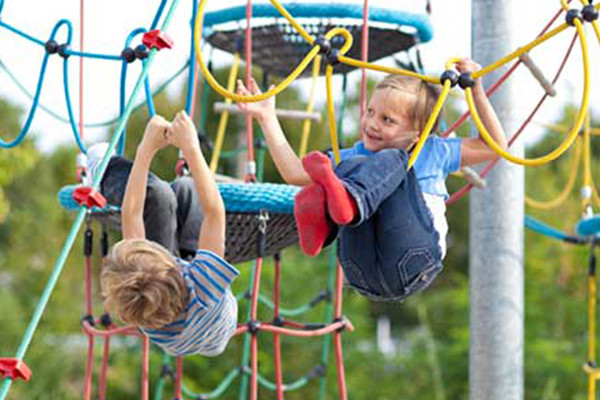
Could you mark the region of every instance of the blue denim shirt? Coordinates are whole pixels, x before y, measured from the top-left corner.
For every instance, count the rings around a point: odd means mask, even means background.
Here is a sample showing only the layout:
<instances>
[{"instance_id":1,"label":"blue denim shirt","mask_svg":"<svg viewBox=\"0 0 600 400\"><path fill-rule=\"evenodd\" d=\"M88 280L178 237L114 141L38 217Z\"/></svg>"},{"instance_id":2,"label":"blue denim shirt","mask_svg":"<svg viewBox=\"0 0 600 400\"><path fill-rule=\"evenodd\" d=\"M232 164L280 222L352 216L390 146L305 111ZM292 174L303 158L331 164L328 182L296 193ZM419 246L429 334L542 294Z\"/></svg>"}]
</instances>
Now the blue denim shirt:
<instances>
[{"instance_id":1,"label":"blue denim shirt","mask_svg":"<svg viewBox=\"0 0 600 400\"><path fill-rule=\"evenodd\" d=\"M447 175L460 169L461 149L461 138L442 138L435 136L430 136L426 141L413 167L420 187L423 193L440 196L447 200L449 197L445 182ZM360 155L368 156L374 154L371 150L366 149L362 141L357 141L352 148L344 149L340 151L341 160ZM333 153L329 151L329 156L333 161Z\"/></svg>"}]
</instances>

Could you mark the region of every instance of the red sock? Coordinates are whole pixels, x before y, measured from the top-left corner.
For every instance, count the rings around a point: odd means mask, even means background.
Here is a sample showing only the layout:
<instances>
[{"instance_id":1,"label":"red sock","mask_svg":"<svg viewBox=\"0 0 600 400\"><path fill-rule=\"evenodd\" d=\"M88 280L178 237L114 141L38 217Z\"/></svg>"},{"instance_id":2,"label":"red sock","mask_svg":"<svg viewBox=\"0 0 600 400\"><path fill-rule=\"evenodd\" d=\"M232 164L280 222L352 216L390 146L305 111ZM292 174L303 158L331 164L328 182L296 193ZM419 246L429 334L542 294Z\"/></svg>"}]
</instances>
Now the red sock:
<instances>
[{"instance_id":1,"label":"red sock","mask_svg":"<svg viewBox=\"0 0 600 400\"><path fill-rule=\"evenodd\" d=\"M355 200L349 193L334 172L329 158L320 152L312 152L302 159L303 166L305 170L314 182L320 184L325 189L327 206L329 214L334 222L339 225L346 225L352 222L358 216L358 209Z\"/></svg>"},{"instance_id":2,"label":"red sock","mask_svg":"<svg viewBox=\"0 0 600 400\"><path fill-rule=\"evenodd\" d=\"M310 256L316 256L321 250L332 229L332 222L328 220L326 212L326 202L324 189L320 185L313 184L303 189L296 195L294 212L297 223L300 241L300 245L304 253Z\"/></svg>"}]
</instances>

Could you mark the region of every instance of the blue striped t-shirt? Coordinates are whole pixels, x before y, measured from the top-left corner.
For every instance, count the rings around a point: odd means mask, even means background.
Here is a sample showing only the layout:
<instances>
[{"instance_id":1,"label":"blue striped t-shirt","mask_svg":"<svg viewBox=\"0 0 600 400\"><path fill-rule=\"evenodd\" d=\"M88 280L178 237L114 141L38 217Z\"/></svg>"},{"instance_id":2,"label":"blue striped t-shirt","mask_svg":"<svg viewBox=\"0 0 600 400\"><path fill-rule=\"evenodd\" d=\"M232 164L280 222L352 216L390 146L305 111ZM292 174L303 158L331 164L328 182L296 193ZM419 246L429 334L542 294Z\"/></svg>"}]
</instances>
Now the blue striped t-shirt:
<instances>
[{"instance_id":1,"label":"blue striped t-shirt","mask_svg":"<svg viewBox=\"0 0 600 400\"><path fill-rule=\"evenodd\" d=\"M157 330L148 330L142 329L152 341L164 349L167 353L177 356L193 354L199 354L207 356L215 356L223 352L237 325L237 302L230 289L231 282L239 275L239 271L213 252L206 250L197 250L194 259L189 263L180 259L176 259L182 270L182 274L189 288L189 304L182 314L173 322Z\"/></svg>"}]
</instances>

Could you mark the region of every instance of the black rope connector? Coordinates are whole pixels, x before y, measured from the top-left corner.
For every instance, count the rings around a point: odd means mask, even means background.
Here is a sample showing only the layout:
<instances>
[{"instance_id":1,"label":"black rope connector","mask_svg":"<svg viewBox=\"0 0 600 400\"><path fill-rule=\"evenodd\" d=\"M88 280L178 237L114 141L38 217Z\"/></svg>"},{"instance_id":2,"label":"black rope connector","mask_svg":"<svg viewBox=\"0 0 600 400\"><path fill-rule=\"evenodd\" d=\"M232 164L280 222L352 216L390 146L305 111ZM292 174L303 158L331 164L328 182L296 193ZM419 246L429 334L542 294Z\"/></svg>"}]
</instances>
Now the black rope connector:
<instances>
[{"instance_id":1,"label":"black rope connector","mask_svg":"<svg viewBox=\"0 0 600 400\"><path fill-rule=\"evenodd\" d=\"M346 328L347 323L345 318L343 317L339 317L341 318L336 318L333 320L333 324L334 323L342 322L342 326L340 328L336 329L336 332L341 332L345 330Z\"/></svg>"},{"instance_id":2,"label":"black rope connector","mask_svg":"<svg viewBox=\"0 0 600 400\"><path fill-rule=\"evenodd\" d=\"M88 314L89 315L86 315L81 318L81 322L89 322L87 323L91 326L95 326L95 321L93 316Z\"/></svg>"},{"instance_id":3,"label":"black rope connector","mask_svg":"<svg viewBox=\"0 0 600 400\"><path fill-rule=\"evenodd\" d=\"M108 234L105 229L102 231L100 247L101 247L101 256L105 258L108 254L109 246Z\"/></svg>"},{"instance_id":4,"label":"black rope connector","mask_svg":"<svg viewBox=\"0 0 600 400\"><path fill-rule=\"evenodd\" d=\"M326 367L323 365L317 365L309 371L306 375L307 379L311 380L315 378L324 376L326 371Z\"/></svg>"},{"instance_id":5,"label":"black rope connector","mask_svg":"<svg viewBox=\"0 0 600 400\"><path fill-rule=\"evenodd\" d=\"M587 364L587 366L594 369L597 368L597 364L596 363L592 361L589 361L585 364Z\"/></svg>"},{"instance_id":6,"label":"black rope connector","mask_svg":"<svg viewBox=\"0 0 600 400\"><path fill-rule=\"evenodd\" d=\"M121 58L128 63L133 63L137 58L135 50L129 47L126 47L121 53Z\"/></svg>"},{"instance_id":7,"label":"black rope connector","mask_svg":"<svg viewBox=\"0 0 600 400\"><path fill-rule=\"evenodd\" d=\"M50 54L55 54L58 50L59 45L58 44L55 40L48 40L45 44L44 46L47 53Z\"/></svg>"},{"instance_id":8,"label":"black rope connector","mask_svg":"<svg viewBox=\"0 0 600 400\"><path fill-rule=\"evenodd\" d=\"M263 149L267 148L266 141L261 137L256 137L254 141L254 147L257 149Z\"/></svg>"},{"instance_id":9,"label":"black rope connector","mask_svg":"<svg viewBox=\"0 0 600 400\"><path fill-rule=\"evenodd\" d=\"M462 89L470 88L474 87L476 82L475 81L472 77L470 72L466 72L459 75L458 84Z\"/></svg>"},{"instance_id":10,"label":"black rope connector","mask_svg":"<svg viewBox=\"0 0 600 400\"><path fill-rule=\"evenodd\" d=\"M589 268L588 273L590 277L594 277L596 274L596 267L597 263L596 260L595 247L595 243L592 243L590 250L589 263Z\"/></svg>"},{"instance_id":11,"label":"black rope connector","mask_svg":"<svg viewBox=\"0 0 600 400\"><path fill-rule=\"evenodd\" d=\"M252 320L247 323L248 330L251 334L255 334L259 332L260 328L260 322L255 320Z\"/></svg>"},{"instance_id":12,"label":"black rope connector","mask_svg":"<svg viewBox=\"0 0 600 400\"><path fill-rule=\"evenodd\" d=\"M137 46L134 51L137 58L138 59L142 60L146 59L149 55L149 52L146 46L142 44L141 44Z\"/></svg>"},{"instance_id":13,"label":"black rope connector","mask_svg":"<svg viewBox=\"0 0 600 400\"><path fill-rule=\"evenodd\" d=\"M317 44L320 48L320 54L324 54L328 55L332 50L332 48L331 41L321 35L317 37L313 43L313 46L317 46Z\"/></svg>"},{"instance_id":14,"label":"black rope connector","mask_svg":"<svg viewBox=\"0 0 600 400\"><path fill-rule=\"evenodd\" d=\"M100 318L100 322L103 327L107 327L111 326L113 322L112 319L111 315L108 313L103 313Z\"/></svg>"},{"instance_id":15,"label":"black rope connector","mask_svg":"<svg viewBox=\"0 0 600 400\"><path fill-rule=\"evenodd\" d=\"M333 48L326 56L326 61L328 65L334 66L338 65L340 62L339 57L340 59L340 51L341 50Z\"/></svg>"},{"instance_id":16,"label":"black rope connector","mask_svg":"<svg viewBox=\"0 0 600 400\"><path fill-rule=\"evenodd\" d=\"M236 53L243 54L245 49L244 50L245 44L245 40L243 36L241 35L237 35L234 42L234 50Z\"/></svg>"},{"instance_id":17,"label":"black rope connector","mask_svg":"<svg viewBox=\"0 0 600 400\"><path fill-rule=\"evenodd\" d=\"M566 18L565 16L566 23L570 26L575 26L575 25L574 21L577 19L582 22L583 20L582 14L580 10L574 9L570 9L566 14Z\"/></svg>"},{"instance_id":18,"label":"black rope connector","mask_svg":"<svg viewBox=\"0 0 600 400\"><path fill-rule=\"evenodd\" d=\"M597 9L590 2L590 4L586 6L582 9L581 14L584 20L588 22L592 22L598 19L599 17L599 13Z\"/></svg>"},{"instance_id":19,"label":"black rope connector","mask_svg":"<svg viewBox=\"0 0 600 400\"><path fill-rule=\"evenodd\" d=\"M284 325L285 319L282 317L278 315L279 316L274 317L272 321L272 325L280 327Z\"/></svg>"},{"instance_id":20,"label":"black rope connector","mask_svg":"<svg viewBox=\"0 0 600 400\"><path fill-rule=\"evenodd\" d=\"M324 323L307 323L303 325L303 330L308 331L312 331L322 329L326 327L327 325Z\"/></svg>"},{"instance_id":21,"label":"black rope connector","mask_svg":"<svg viewBox=\"0 0 600 400\"><path fill-rule=\"evenodd\" d=\"M278 252L276 253L275 253L273 257L275 261L281 261L281 254L282 253Z\"/></svg>"},{"instance_id":22,"label":"black rope connector","mask_svg":"<svg viewBox=\"0 0 600 400\"><path fill-rule=\"evenodd\" d=\"M451 83L451 87L455 87L458 84L459 80L459 75L456 71L452 70L446 70L441 74L440 79L441 83L444 84L448 79Z\"/></svg>"},{"instance_id":23,"label":"black rope connector","mask_svg":"<svg viewBox=\"0 0 600 400\"><path fill-rule=\"evenodd\" d=\"M85 257L89 257L92 255L93 251L93 231L89 228L88 227L85 231L84 238L84 255Z\"/></svg>"},{"instance_id":24,"label":"black rope connector","mask_svg":"<svg viewBox=\"0 0 600 400\"><path fill-rule=\"evenodd\" d=\"M160 376L161 377L163 378L166 377L174 378L175 374L173 368L168 364L163 364L161 369Z\"/></svg>"},{"instance_id":25,"label":"black rope connector","mask_svg":"<svg viewBox=\"0 0 600 400\"><path fill-rule=\"evenodd\" d=\"M251 291L247 291L245 292L243 297L247 300L251 300L252 299L252 295Z\"/></svg>"},{"instance_id":26,"label":"black rope connector","mask_svg":"<svg viewBox=\"0 0 600 400\"><path fill-rule=\"evenodd\" d=\"M331 292L328 290L323 290L318 293L318 294L314 299L310 301L309 305L311 306L309 307L314 307L319 303L322 301L331 301L332 295L331 297Z\"/></svg>"},{"instance_id":27,"label":"black rope connector","mask_svg":"<svg viewBox=\"0 0 600 400\"><path fill-rule=\"evenodd\" d=\"M70 49L70 45L65 43L66 44L63 44L59 45L57 51L60 56L64 59L65 59L69 58L71 54Z\"/></svg>"}]
</instances>

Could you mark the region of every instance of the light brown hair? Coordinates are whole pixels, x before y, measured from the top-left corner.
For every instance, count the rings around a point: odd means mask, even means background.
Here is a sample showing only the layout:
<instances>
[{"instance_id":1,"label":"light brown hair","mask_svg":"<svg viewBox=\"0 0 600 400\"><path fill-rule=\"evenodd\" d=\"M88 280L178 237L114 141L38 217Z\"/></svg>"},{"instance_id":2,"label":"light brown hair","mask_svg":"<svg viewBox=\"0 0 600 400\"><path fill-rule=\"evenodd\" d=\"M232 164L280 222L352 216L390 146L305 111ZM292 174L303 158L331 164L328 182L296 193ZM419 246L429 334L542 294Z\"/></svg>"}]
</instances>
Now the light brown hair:
<instances>
[{"instance_id":1,"label":"light brown hair","mask_svg":"<svg viewBox=\"0 0 600 400\"><path fill-rule=\"evenodd\" d=\"M185 281L181 275L180 268L171 254L162 246L144 239L120 241L114 245L106 259L101 276L102 293L108 306L114 309L120 319L127 323L133 324L151 329L159 328L175 320L178 315L182 313L187 303L188 297L188 291Z\"/></svg>"},{"instance_id":2,"label":"light brown hair","mask_svg":"<svg viewBox=\"0 0 600 400\"><path fill-rule=\"evenodd\" d=\"M375 90L382 90L397 91L414 96L414 104L411 105L411 110L403 110L408 111L408 115L414 123L414 127L421 133L425 127L429 118L432 113L440 93L438 88L420 79L414 77L401 75L390 74L377 84ZM432 132L437 131L439 124L439 117L433 125Z\"/></svg>"}]
</instances>

